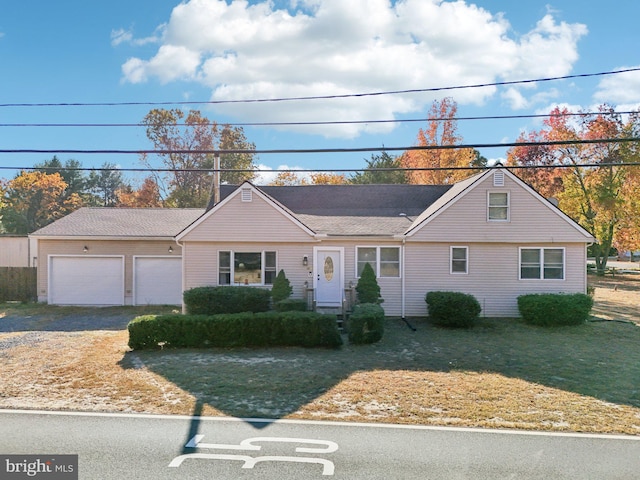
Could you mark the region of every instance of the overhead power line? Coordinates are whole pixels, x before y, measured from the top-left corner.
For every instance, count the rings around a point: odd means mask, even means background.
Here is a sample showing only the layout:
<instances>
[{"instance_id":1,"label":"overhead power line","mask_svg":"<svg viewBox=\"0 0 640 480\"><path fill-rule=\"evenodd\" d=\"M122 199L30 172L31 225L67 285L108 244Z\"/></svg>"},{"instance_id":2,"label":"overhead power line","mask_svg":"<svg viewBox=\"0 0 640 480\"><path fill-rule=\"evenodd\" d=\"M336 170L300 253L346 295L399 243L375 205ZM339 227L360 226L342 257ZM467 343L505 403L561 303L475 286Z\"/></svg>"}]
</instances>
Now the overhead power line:
<instances>
[{"instance_id":1,"label":"overhead power line","mask_svg":"<svg viewBox=\"0 0 640 480\"><path fill-rule=\"evenodd\" d=\"M471 89L500 86L537 83L571 79L612 75L640 71L640 67L610 71L530 79L452 86L412 89L371 92L362 93L327 95L290 97L243 99L196 101L154 102L147 101L143 102L72 102L50 103L1 103L0 107L67 107L146 106L192 105L205 104L217 105L224 104L259 103L320 100L352 98L393 95L449 91L464 89Z\"/></svg>"},{"instance_id":2,"label":"overhead power line","mask_svg":"<svg viewBox=\"0 0 640 480\"><path fill-rule=\"evenodd\" d=\"M58 172L62 170L67 171L93 171L146 172L163 173L167 172L176 173L212 173L216 172L225 173L301 173L339 173L362 172L430 171L483 170L495 168L491 166L464 166L442 167L406 167L384 168L370 168L366 167L356 168L322 169L262 169L202 168L185 169L181 168L145 168L79 167L72 168L60 167L22 167L0 166L0 170L18 170L51 171ZM513 165L505 166L506 169L525 170L549 169L585 168L608 167L619 167L640 166L640 162L627 162L623 163L595 163L567 164L539 165Z\"/></svg>"},{"instance_id":3,"label":"overhead power line","mask_svg":"<svg viewBox=\"0 0 640 480\"><path fill-rule=\"evenodd\" d=\"M208 122L207 126L220 125L227 125L236 127L255 126L308 126L331 125L366 124L399 123L424 122L494 120L527 119L557 117L571 117L578 116L583 117L597 115L607 116L612 115L627 115L640 112L636 111L618 111L590 112L571 112L552 114L529 114L494 116L448 117L425 117L406 119L351 120L319 121L275 122L256 122L226 123ZM68 127L72 128L95 127L147 127L160 126L165 124L123 123L0 123L0 127ZM197 124L176 123L171 126L192 126ZM199 123L198 126L204 125Z\"/></svg>"},{"instance_id":4,"label":"overhead power line","mask_svg":"<svg viewBox=\"0 0 640 480\"><path fill-rule=\"evenodd\" d=\"M171 150L157 149L124 150L118 149L0 149L0 154L114 154L148 154L166 155L175 154L186 155L229 154L304 154L327 153L346 153L417 150L438 150L494 148L517 147L552 146L591 144L640 142L640 137L626 137L624 138L611 138L580 140L494 143L480 144L438 145L418 145L398 147L366 147L344 148L294 149L201 149L187 150L175 149Z\"/></svg>"}]
</instances>

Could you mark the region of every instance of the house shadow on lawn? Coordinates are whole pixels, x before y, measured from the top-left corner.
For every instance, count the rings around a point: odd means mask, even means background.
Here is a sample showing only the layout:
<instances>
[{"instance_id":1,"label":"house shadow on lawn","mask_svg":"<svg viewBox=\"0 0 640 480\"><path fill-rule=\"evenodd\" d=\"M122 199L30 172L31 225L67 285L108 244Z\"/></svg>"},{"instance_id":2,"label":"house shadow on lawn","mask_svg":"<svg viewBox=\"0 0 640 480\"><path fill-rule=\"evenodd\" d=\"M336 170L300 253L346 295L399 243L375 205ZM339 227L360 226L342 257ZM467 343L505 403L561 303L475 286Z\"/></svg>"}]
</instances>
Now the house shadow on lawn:
<instances>
[{"instance_id":1,"label":"house shadow on lawn","mask_svg":"<svg viewBox=\"0 0 640 480\"><path fill-rule=\"evenodd\" d=\"M345 344L341 349L310 349L296 348L135 351L126 353L120 364L125 369L143 365L196 398L195 417L199 416L206 404L232 417L278 419L290 415L320 398L338 385L353 398L362 396L361 385L350 379L355 373L371 371L400 372L461 372L492 373L541 385L596 398L610 403L640 407L640 393L638 387L640 376L640 330L636 325L613 322L592 322L576 327L541 328L527 325L517 319L484 319L472 330L455 330L436 327L425 320L414 321L418 331L413 332L398 319L389 319L386 323L384 338L378 344L359 346ZM388 389L388 385L366 385L367 392ZM198 421L196 417L187 436L191 438L198 432ZM415 394L424 395L424 385L418 385ZM252 423L258 429L269 423Z\"/></svg>"}]
</instances>

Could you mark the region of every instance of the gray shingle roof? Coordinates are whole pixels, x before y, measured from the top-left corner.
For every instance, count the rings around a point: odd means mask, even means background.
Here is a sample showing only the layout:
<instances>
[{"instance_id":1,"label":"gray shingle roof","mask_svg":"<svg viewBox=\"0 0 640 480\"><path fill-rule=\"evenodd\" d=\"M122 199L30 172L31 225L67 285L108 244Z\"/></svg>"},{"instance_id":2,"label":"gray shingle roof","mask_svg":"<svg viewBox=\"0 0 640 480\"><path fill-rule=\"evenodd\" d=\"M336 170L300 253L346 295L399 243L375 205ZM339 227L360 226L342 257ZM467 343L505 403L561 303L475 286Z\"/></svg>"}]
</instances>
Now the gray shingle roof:
<instances>
[{"instance_id":1,"label":"gray shingle roof","mask_svg":"<svg viewBox=\"0 0 640 480\"><path fill-rule=\"evenodd\" d=\"M260 186L256 187L288 210L311 230L319 234L346 236L370 236L377 235L386 236L402 234L410 228L414 220L451 189L451 185L371 184L369 185L315 185L293 186ZM222 201L239 187L230 185L222 185L220 194Z\"/></svg>"},{"instance_id":2,"label":"gray shingle roof","mask_svg":"<svg viewBox=\"0 0 640 480\"><path fill-rule=\"evenodd\" d=\"M360 216L371 217L396 217L403 213L410 216L420 215L425 209L450 189L451 185L373 184L375 185L315 185L293 186L260 186L256 187L280 203L295 214L302 214L324 216L356 217ZM230 185L221 185L221 197L222 201L238 187Z\"/></svg>"},{"instance_id":3,"label":"gray shingle roof","mask_svg":"<svg viewBox=\"0 0 640 480\"><path fill-rule=\"evenodd\" d=\"M188 225L193 222L204 213L204 209L136 208L115 208L83 207L49 225L36 231L31 235L38 236L132 237L167 237L172 238Z\"/></svg>"}]
</instances>

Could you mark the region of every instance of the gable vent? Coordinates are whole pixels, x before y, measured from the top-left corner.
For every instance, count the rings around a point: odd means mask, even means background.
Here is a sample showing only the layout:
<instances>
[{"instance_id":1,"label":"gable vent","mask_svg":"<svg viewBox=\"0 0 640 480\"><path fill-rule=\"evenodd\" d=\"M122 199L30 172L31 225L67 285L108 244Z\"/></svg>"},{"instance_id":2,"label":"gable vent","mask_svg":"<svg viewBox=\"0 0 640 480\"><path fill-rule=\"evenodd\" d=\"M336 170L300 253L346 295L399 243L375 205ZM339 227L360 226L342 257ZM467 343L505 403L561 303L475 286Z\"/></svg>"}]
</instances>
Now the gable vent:
<instances>
[{"instance_id":1,"label":"gable vent","mask_svg":"<svg viewBox=\"0 0 640 480\"><path fill-rule=\"evenodd\" d=\"M494 172L493 179L493 185L496 187L500 187L504 186L504 172L498 171Z\"/></svg>"},{"instance_id":2,"label":"gable vent","mask_svg":"<svg viewBox=\"0 0 640 480\"><path fill-rule=\"evenodd\" d=\"M241 201L244 202L251 202L252 200L252 190L249 188L243 188L241 192Z\"/></svg>"}]
</instances>

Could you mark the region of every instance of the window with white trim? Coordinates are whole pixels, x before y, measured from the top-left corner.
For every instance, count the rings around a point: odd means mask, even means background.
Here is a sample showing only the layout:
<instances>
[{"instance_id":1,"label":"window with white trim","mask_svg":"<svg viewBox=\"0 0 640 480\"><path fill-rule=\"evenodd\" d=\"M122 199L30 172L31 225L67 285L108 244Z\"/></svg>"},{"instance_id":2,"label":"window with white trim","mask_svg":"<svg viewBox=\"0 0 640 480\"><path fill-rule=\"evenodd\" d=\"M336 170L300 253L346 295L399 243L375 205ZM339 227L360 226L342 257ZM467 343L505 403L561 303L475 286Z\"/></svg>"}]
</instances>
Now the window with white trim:
<instances>
[{"instance_id":1,"label":"window with white trim","mask_svg":"<svg viewBox=\"0 0 640 480\"><path fill-rule=\"evenodd\" d=\"M564 248L520 248L520 279L564 280Z\"/></svg>"},{"instance_id":2,"label":"window with white trim","mask_svg":"<svg viewBox=\"0 0 640 480\"><path fill-rule=\"evenodd\" d=\"M360 277L365 264L369 263L372 267L377 277L400 277L400 247L356 247L356 269L358 278Z\"/></svg>"},{"instance_id":3,"label":"window with white trim","mask_svg":"<svg viewBox=\"0 0 640 480\"><path fill-rule=\"evenodd\" d=\"M218 280L219 285L272 285L276 275L276 252L272 251L250 252L219 251Z\"/></svg>"},{"instance_id":4,"label":"window with white trim","mask_svg":"<svg viewBox=\"0 0 640 480\"><path fill-rule=\"evenodd\" d=\"M450 274L468 274L468 247L464 246L451 246L450 249Z\"/></svg>"},{"instance_id":5,"label":"window with white trim","mask_svg":"<svg viewBox=\"0 0 640 480\"><path fill-rule=\"evenodd\" d=\"M510 216L509 213L509 192L488 192L488 204L487 219L490 221L509 221Z\"/></svg>"}]
</instances>

